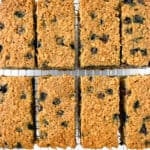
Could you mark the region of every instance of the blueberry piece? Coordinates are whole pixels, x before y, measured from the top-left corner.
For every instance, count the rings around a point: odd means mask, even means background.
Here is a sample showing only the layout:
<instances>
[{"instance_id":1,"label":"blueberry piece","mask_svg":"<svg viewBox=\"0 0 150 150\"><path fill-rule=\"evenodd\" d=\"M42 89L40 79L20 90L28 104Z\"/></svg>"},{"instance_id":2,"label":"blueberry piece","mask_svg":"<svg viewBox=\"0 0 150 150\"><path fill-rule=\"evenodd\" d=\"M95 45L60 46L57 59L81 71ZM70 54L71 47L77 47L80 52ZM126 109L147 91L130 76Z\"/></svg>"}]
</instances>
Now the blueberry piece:
<instances>
[{"instance_id":1,"label":"blueberry piece","mask_svg":"<svg viewBox=\"0 0 150 150\"><path fill-rule=\"evenodd\" d=\"M101 18L100 20L100 25L103 25L104 23L104 22Z\"/></svg>"},{"instance_id":2,"label":"blueberry piece","mask_svg":"<svg viewBox=\"0 0 150 150\"><path fill-rule=\"evenodd\" d=\"M68 127L68 121L63 121L61 124L61 126L66 127L64 128Z\"/></svg>"},{"instance_id":3,"label":"blueberry piece","mask_svg":"<svg viewBox=\"0 0 150 150\"><path fill-rule=\"evenodd\" d=\"M127 28L126 31L126 33L131 34L132 34L133 30L132 28Z\"/></svg>"},{"instance_id":4,"label":"blueberry piece","mask_svg":"<svg viewBox=\"0 0 150 150\"><path fill-rule=\"evenodd\" d=\"M113 120L119 120L120 118L119 114L113 114Z\"/></svg>"},{"instance_id":5,"label":"blueberry piece","mask_svg":"<svg viewBox=\"0 0 150 150\"><path fill-rule=\"evenodd\" d=\"M55 98L52 103L54 104L52 105L58 105L62 102L61 101L59 98Z\"/></svg>"},{"instance_id":6,"label":"blueberry piece","mask_svg":"<svg viewBox=\"0 0 150 150\"><path fill-rule=\"evenodd\" d=\"M106 92L107 94L112 95L113 93L113 89L107 89Z\"/></svg>"},{"instance_id":7,"label":"blueberry piece","mask_svg":"<svg viewBox=\"0 0 150 150\"><path fill-rule=\"evenodd\" d=\"M40 112L43 110L43 106L39 105L37 107L37 111Z\"/></svg>"},{"instance_id":8,"label":"blueberry piece","mask_svg":"<svg viewBox=\"0 0 150 150\"><path fill-rule=\"evenodd\" d=\"M75 46L73 42L70 44L71 49L75 49Z\"/></svg>"},{"instance_id":9,"label":"blueberry piece","mask_svg":"<svg viewBox=\"0 0 150 150\"><path fill-rule=\"evenodd\" d=\"M18 127L16 128L16 132L22 132L22 129Z\"/></svg>"},{"instance_id":10,"label":"blueberry piece","mask_svg":"<svg viewBox=\"0 0 150 150\"><path fill-rule=\"evenodd\" d=\"M141 49L139 48L134 48L130 50L130 54L133 55L134 55Z\"/></svg>"},{"instance_id":11,"label":"blueberry piece","mask_svg":"<svg viewBox=\"0 0 150 150\"><path fill-rule=\"evenodd\" d=\"M144 123L146 121L150 121L150 116L145 116L147 117L143 118Z\"/></svg>"},{"instance_id":12,"label":"blueberry piece","mask_svg":"<svg viewBox=\"0 0 150 150\"><path fill-rule=\"evenodd\" d=\"M96 38L96 34L91 34L90 38L91 40L95 40Z\"/></svg>"},{"instance_id":13,"label":"blueberry piece","mask_svg":"<svg viewBox=\"0 0 150 150\"><path fill-rule=\"evenodd\" d=\"M125 5L126 4L130 4L128 5L134 6L136 4L132 1L134 0L124 0Z\"/></svg>"},{"instance_id":14,"label":"blueberry piece","mask_svg":"<svg viewBox=\"0 0 150 150\"><path fill-rule=\"evenodd\" d=\"M41 42L39 41L37 41L37 48L40 48L41 46Z\"/></svg>"},{"instance_id":15,"label":"blueberry piece","mask_svg":"<svg viewBox=\"0 0 150 150\"><path fill-rule=\"evenodd\" d=\"M87 88L87 92L92 93L93 93L94 89L93 86L88 86Z\"/></svg>"},{"instance_id":16,"label":"blueberry piece","mask_svg":"<svg viewBox=\"0 0 150 150\"><path fill-rule=\"evenodd\" d=\"M17 11L13 14L19 18L23 18L25 15L25 13L21 11Z\"/></svg>"},{"instance_id":17,"label":"blueberry piece","mask_svg":"<svg viewBox=\"0 0 150 150\"><path fill-rule=\"evenodd\" d=\"M138 3L143 4L144 4L144 0L138 0Z\"/></svg>"},{"instance_id":18,"label":"blueberry piece","mask_svg":"<svg viewBox=\"0 0 150 150\"><path fill-rule=\"evenodd\" d=\"M18 27L17 32L17 34L21 35L22 34L25 32L25 28L21 26L22 27Z\"/></svg>"},{"instance_id":19,"label":"blueberry piece","mask_svg":"<svg viewBox=\"0 0 150 150\"><path fill-rule=\"evenodd\" d=\"M91 48L91 53L93 54L97 54L98 49L94 47Z\"/></svg>"},{"instance_id":20,"label":"blueberry piece","mask_svg":"<svg viewBox=\"0 0 150 150\"><path fill-rule=\"evenodd\" d=\"M92 81L94 79L92 78L94 77L90 76L88 77L89 81Z\"/></svg>"},{"instance_id":21,"label":"blueberry piece","mask_svg":"<svg viewBox=\"0 0 150 150\"><path fill-rule=\"evenodd\" d=\"M23 93L20 97L20 99L26 99L26 94Z\"/></svg>"},{"instance_id":22,"label":"blueberry piece","mask_svg":"<svg viewBox=\"0 0 150 150\"><path fill-rule=\"evenodd\" d=\"M58 110L56 114L59 116L63 116L64 112L63 110L59 110L59 112Z\"/></svg>"},{"instance_id":23,"label":"blueberry piece","mask_svg":"<svg viewBox=\"0 0 150 150\"><path fill-rule=\"evenodd\" d=\"M94 13L96 12L91 12L90 15L92 19L94 19L98 16Z\"/></svg>"},{"instance_id":24,"label":"blueberry piece","mask_svg":"<svg viewBox=\"0 0 150 150\"><path fill-rule=\"evenodd\" d=\"M148 133L147 129L145 124L143 123L141 128L139 132L142 134L147 135Z\"/></svg>"},{"instance_id":25,"label":"blueberry piece","mask_svg":"<svg viewBox=\"0 0 150 150\"><path fill-rule=\"evenodd\" d=\"M56 40L57 45L65 46L64 45L64 41L63 37L57 37Z\"/></svg>"},{"instance_id":26,"label":"blueberry piece","mask_svg":"<svg viewBox=\"0 0 150 150\"><path fill-rule=\"evenodd\" d=\"M1 44L0 47L0 53L3 49L3 46Z\"/></svg>"},{"instance_id":27,"label":"blueberry piece","mask_svg":"<svg viewBox=\"0 0 150 150\"><path fill-rule=\"evenodd\" d=\"M44 120L42 121L45 126L49 125L49 123L46 119L42 119Z\"/></svg>"},{"instance_id":28,"label":"blueberry piece","mask_svg":"<svg viewBox=\"0 0 150 150\"><path fill-rule=\"evenodd\" d=\"M148 49L142 49L140 50L142 55L143 56L147 56L148 55L147 50Z\"/></svg>"},{"instance_id":29,"label":"blueberry piece","mask_svg":"<svg viewBox=\"0 0 150 150\"><path fill-rule=\"evenodd\" d=\"M143 17L139 15L135 15L134 17L133 15L133 22L136 23L143 24L144 18Z\"/></svg>"},{"instance_id":30,"label":"blueberry piece","mask_svg":"<svg viewBox=\"0 0 150 150\"><path fill-rule=\"evenodd\" d=\"M7 84L3 85L0 85L0 92L2 93L6 93L7 91Z\"/></svg>"},{"instance_id":31,"label":"blueberry piece","mask_svg":"<svg viewBox=\"0 0 150 150\"><path fill-rule=\"evenodd\" d=\"M17 148L22 148L22 147L21 143L17 142L16 147Z\"/></svg>"},{"instance_id":32,"label":"blueberry piece","mask_svg":"<svg viewBox=\"0 0 150 150\"><path fill-rule=\"evenodd\" d=\"M104 34L99 38L103 43L107 43L109 39L109 35L105 34Z\"/></svg>"},{"instance_id":33,"label":"blueberry piece","mask_svg":"<svg viewBox=\"0 0 150 150\"><path fill-rule=\"evenodd\" d=\"M40 95L40 101L45 101L46 97L47 97L47 93L41 92Z\"/></svg>"},{"instance_id":34,"label":"blueberry piece","mask_svg":"<svg viewBox=\"0 0 150 150\"><path fill-rule=\"evenodd\" d=\"M130 17L126 17L123 22L126 24L130 24L131 22L131 18Z\"/></svg>"},{"instance_id":35,"label":"blueberry piece","mask_svg":"<svg viewBox=\"0 0 150 150\"><path fill-rule=\"evenodd\" d=\"M31 53L27 53L25 57L29 59L32 59L33 57Z\"/></svg>"},{"instance_id":36,"label":"blueberry piece","mask_svg":"<svg viewBox=\"0 0 150 150\"><path fill-rule=\"evenodd\" d=\"M30 122L27 126L29 130L34 130L34 127Z\"/></svg>"},{"instance_id":37,"label":"blueberry piece","mask_svg":"<svg viewBox=\"0 0 150 150\"><path fill-rule=\"evenodd\" d=\"M105 98L105 94L101 92L99 93L98 93L97 97L100 99L104 99Z\"/></svg>"},{"instance_id":38,"label":"blueberry piece","mask_svg":"<svg viewBox=\"0 0 150 150\"><path fill-rule=\"evenodd\" d=\"M134 110L135 110L140 107L140 104L138 99L136 102L135 100L135 103L133 105Z\"/></svg>"},{"instance_id":39,"label":"blueberry piece","mask_svg":"<svg viewBox=\"0 0 150 150\"><path fill-rule=\"evenodd\" d=\"M5 27L3 23L0 22L0 30L4 29L4 27Z\"/></svg>"}]
</instances>

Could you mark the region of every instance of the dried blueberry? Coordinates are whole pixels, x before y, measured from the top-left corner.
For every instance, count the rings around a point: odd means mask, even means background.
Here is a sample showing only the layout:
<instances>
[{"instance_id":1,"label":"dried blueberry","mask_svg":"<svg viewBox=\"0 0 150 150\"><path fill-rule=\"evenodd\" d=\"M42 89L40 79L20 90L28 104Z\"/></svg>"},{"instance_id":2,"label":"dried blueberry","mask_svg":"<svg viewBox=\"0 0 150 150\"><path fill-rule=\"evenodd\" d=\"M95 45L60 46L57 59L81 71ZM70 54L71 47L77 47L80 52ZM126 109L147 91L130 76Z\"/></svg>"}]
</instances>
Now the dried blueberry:
<instances>
[{"instance_id":1,"label":"dried blueberry","mask_svg":"<svg viewBox=\"0 0 150 150\"><path fill-rule=\"evenodd\" d=\"M0 47L0 53L3 49L3 46L1 44Z\"/></svg>"},{"instance_id":2,"label":"dried blueberry","mask_svg":"<svg viewBox=\"0 0 150 150\"><path fill-rule=\"evenodd\" d=\"M96 34L91 34L90 38L91 40L95 40L96 38Z\"/></svg>"},{"instance_id":3,"label":"dried blueberry","mask_svg":"<svg viewBox=\"0 0 150 150\"><path fill-rule=\"evenodd\" d=\"M97 97L100 99L104 99L105 98L105 94L101 92L99 93L98 93Z\"/></svg>"},{"instance_id":4,"label":"dried blueberry","mask_svg":"<svg viewBox=\"0 0 150 150\"><path fill-rule=\"evenodd\" d=\"M21 143L17 142L16 147L17 148L22 148L22 147Z\"/></svg>"},{"instance_id":5,"label":"dried blueberry","mask_svg":"<svg viewBox=\"0 0 150 150\"><path fill-rule=\"evenodd\" d=\"M5 27L3 23L0 22L0 30L4 29L4 27Z\"/></svg>"},{"instance_id":6,"label":"dried blueberry","mask_svg":"<svg viewBox=\"0 0 150 150\"><path fill-rule=\"evenodd\" d=\"M26 94L23 93L20 97L20 99L26 99Z\"/></svg>"},{"instance_id":7,"label":"dried blueberry","mask_svg":"<svg viewBox=\"0 0 150 150\"><path fill-rule=\"evenodd\" d=\"M94 90L93 86L88 86L87 88L87 92L92 93Z\"/></svg>"},{"instance_id":8,"label":"dried blueberry","mask_svg":"<svg viewBox=\"0 0 150 150\"><path fill-rule=\"evenodd\" d=\"M94 13L96 12L91 12L90 15L92 19L94 19L98 16Z\"/></svg>"},{"instance_id":9,"label":"dried blueberry","mask_svg":"<svg viewBox=\"0 0 150 150\"><path fill-rule=\"evenodd\" d=\"M49 122L45 119L44 118L42 122L45 126L49 125Z\"/></svg>"},{"instance_id":10,"label":"dried blueberry","mask_svg":"<svg viewBox=\"0 0 150 150\"><path fill-rule=\"evenodd\" d=\"M106 92L107 94L112 95L113 93L113 89L107 89Z\"/></svg>"},{"instance_id":11,"label":"dried blueberry","mask_svg":"<svg viewBox=\"0 0 150 150\"><path fill-rule=\"evenodd\" d=\"M63 37L57 37L56 40L57 45L65 46L64 45L64 41Z\"/></svg>"},{"instance_id":12,"label":"dried blueberry","mask_svg":"<svg viewBox=\"0 0 150 150\"><path fill-rule=\"evenodd\" d=\"M148 49L142 49L140 50L142 55L143 56L147 56L148 55L147 50Z\"/></svg>"},{"instance_id":13,"label":"dried blueberry","mask_svg":"<svg viewBox=\"0 0 150 150\"><path fill-rule=\"evenodd\" d=\"M19 18L23 18L25 15L25 13L21 11L17 11L13 14Z\"/></svg>"},{"instance_id":14,"label":"dried blueberry","mask_svg":"<svg viewBox=\"0 0 150 150\"><path fill-rule=\"evenodd\" d=\"M147 129L145 124L143 123L141 128L139 132L142 134L147 135L148 133Z\"/></svg>"},{"instance_id":15,"label":"dried blueberry","mask_svg":"<svg viewBox=\"0 0 150 150\"><path fill-rule=\"evenodd\" d=\"M71 49L75 49L75 46L73 42L70 44Z\"/></svg>"},{"instance_id":16,"label":"dried blueberry","mask_svg":"<svg viewBox=\"0 0 150 150\"><path fill-rule=\"evenodd\" d=\"M131 22L131 18L130 17L126 17L123 22L126 24L130 24Z\"/></svg>"},{"instance_id":17,"label":"dried blueberry","mask_svg":"<svg viewBox=\"0 0 150 150\"><path fill-rule=\"evenodd\" d=\"M91 53L93 54L97 54L98 49L94 47L91 48Z\"/></svg>"},{"instance_id":18,"label":"dried blueberry","mask_svg":"<svg viewBox=\"0 0 150 150\"><path fill-rule=\"evenodd\" d=\"M90 76L88 77L89 81L92 81L94 79L92 78L94 77Z\"/></svg>"},{"instance_id":19,"label":"dried blueberry","mask_svg":"<svg viewBox=\"0 0 150 150\"><path fill-rule=\"evenodd\" d=\"M144 0L138 0L138 3L143 4L144 4Z\"/></svg>"},{"instance_id":20,"label":"dried blueberry","mask_svg":"<svg viewBox=\"0 0 150 150\"><path fill-rule=\"evenodd\" d=\"M125 30L127 32L125 33L132 34L133 30L132 28L128 28Z\"/></svg>"},{"instance_id":21,"label":"dried blueberry","mask_svg":"<svg viewBox=\"0 0 150 150\"><path fill-rule=\"evenodd\" d=\"M2 93L6 93L7 91L7 84L3 85L0 85L0 92Z\"/></svg>"},{"instance_id":22,"label":"dried blueberry","mask_svg":"<svg viewBox=\"0 0 150 150\"><path fill-rule=\"evenodd\" d=\"M39 105L37 107L37 111L39 112L43 110L43 106Z\"/></svg>"},{"instance_id":23,"label":"dried blueberry","mask_svg":"<svg viewBox=\"0 0 150 150\"><path fill-rule=\"evenodd\" d=\"M134 6L136 4L132 1L134 0L124 0L125 5L126 4L130 4L128 5Z\"/></svg>"},{"instance_id":24,"label":"dried blueberry","mask_svg":"<svg viewBox=\"0 0 150 150\"><path fill-rule=\"evenodd\" d=\"M22 34L25 32L25 28L21 26L22 27L18 27L17 30L17 34L21 35Z\"/></svg>"},{"instance_id":25,"label":"dried blueberry","mask_svg":"<svg viewBox=\"0 0 150 150\"><path fill-rule=\"evenodd\" d=\"M143 17L139 15L135 15L134 17L133 15L133 22L136 23L143 24L144 18Z\"/></svg>"},{"instance_id":26,"label":"dried blueberry","mask_svg":"<svg viewBox=\"0 0 150 150\"><path fill-rule=\"evenodd\" d=\"M104 22L101 18L100 20L100 25L103 25L104 23Z\"/></svg>"},{"instance_id":27,"label":"dried blueberry","mask_svg":"<svg viewBox=\"0 0 150 150\"><path fill-rule=\"evenodd\" d=\"M61 126L66 127L64 128L68 127L68 121L63 121L61 124Z\"/></svg>"},{"instance_id":28,"label":"dried blueberry","mask_svg":"<svg viewBox=\"0 0 150 150\"><path fill-rule=\"evenodd\" d=\"M39 48L41 47L41 42L38 40L36 44L38 49Z\"/></svg>"},{"instance_id":29,"label":"dried blueberry","mask_svg":"<svg viewBox=\"0 0 150 150\"><path fill-rule=\"evenodd\" d=\"M130 50L130 54L133 55L134 55L141 49L139 48L134 48Z\"/></svg>"},{"instance_id":30,"label":"dried blueberry","mask_svg":"<svg viewBox=\"0 0 150 150\"><path fill-rule=\"evenodd\" d=\"M113 120L119 120L120 117L119 114L113 114Z\"/></svg>"},{"instance_id":31,"label":"dried blueberry","mask_svg":"<svg viewBox=\"0 0 150 150\"><path fill-rule=\"evenodd\" d=\"M27 126L29 130L34 130L34 127L30 122Z\"/></svg>"},{"instance_id":32,"label":"dried blueberry","mask_svg":"<svg viewBox=\"0 0 150 150\"><path fill-rule=\"evenodd\" d=\"M104 34L99 38L103 43L107 43L109 39L109 35L105 34Z\"/></svg>"},{"instance_id":33,"label":"dried blueberry","mask_svg":"<svg viewBox=\"0 0 150 150\"><path fill-rule=\"evenodd\" d=\"M27 53L25 56L26 58L30 59L34 58L33 57L31 53Z\"/></svg>"},{"instance_id":34,"label":"dried blueberry","mask_svg":"<svg viewBox=\"0 0 150 150\"><path fill-rule=\"evenodd\" d=\"M144 123L146 121L150 121L150 116L145 116L147 117L143 118Z\"/></svg>"},{"instance_id":35,"label":"dried blueberry","mask_svg":"<svg viewBox=\"0 0 150 150\"><path fill-rule=\"evenodd\" d=\"M47 95L47 93L43 92L41 92L40 95L40 101L44 101L46 99Z\"/></svg>"},{"instance_id":36,"label":"dried blueberry","mask_svg":"<svg viewBox=\"0 0 150 150\"><path fill-rule=\"evenodd\" d=\"M58 110L56 114L59 116L63 116L64 112L63 110L59 110L59 112Z\"/></svg>"},{"instance_id":37,"label":"dried blueberry","mask_svg":"<svg viewBox=\"0 0 150 150\"><path fill-rule=\"evenodd\" d=\"M18 127L16 128L16 132L22 132L22 129Z\"/></svg>"},{"instance_id":38,"label":"dried blueberry","mask_svg":"<svg viewBox=\"0 0 150 150\"><path fill-rule=\"evenodd\" d=\"M58 105L62 102L61 101L59 98L55 98L52 103L54 104L52 105Z\"/></svg>"},{"instance_id":39,"label":"dried blueberry","mask_svg":"<svg viewBox=\"0 0 150 150\"><path fill-rule=\"evenodd\" d=\"M135 110L140 107L139 99L138 101L137 99L133 105L134 110Z\"/></svg>"}]
</instances>

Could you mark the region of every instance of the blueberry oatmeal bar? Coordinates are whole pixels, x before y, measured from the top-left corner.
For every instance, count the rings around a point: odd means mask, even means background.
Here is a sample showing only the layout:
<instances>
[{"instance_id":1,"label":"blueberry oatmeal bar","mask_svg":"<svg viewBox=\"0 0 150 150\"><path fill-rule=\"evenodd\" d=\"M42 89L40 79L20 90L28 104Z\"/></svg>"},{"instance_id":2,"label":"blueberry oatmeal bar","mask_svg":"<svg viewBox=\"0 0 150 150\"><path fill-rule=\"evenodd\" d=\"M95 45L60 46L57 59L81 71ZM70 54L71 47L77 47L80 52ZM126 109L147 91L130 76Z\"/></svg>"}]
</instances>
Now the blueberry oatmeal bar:
<instances>
[{"instance_id":1,"label":"blueberry oatmeal bar","mask_svg":"<svg viewBox=\"0 0 150 150\"><path fill-rule=\"evenodd\" d=\"M117 132L120 124L119 101L119 80L117 77L113 77L97 76L92 77L84 76L86 77L81 77L81 116L80 114L81 120L81 145L86 148L101 148L105 146L110 148L111 147L117 147L118 145L118 141Z\"/></svg>"},{"instance_id":2,"label":"blueberry oatmeal bar","mask_svg":"<svg viewBox=\"0 0 150 150\"><path fill-rule=\"evenodd\" d=\"M34 31L34 21L33 17L34 5L34 0L2 0L2 3L0 3L0 68L34 68L35 66L35 55L34 40L35 36Z\"/></svg>"},{"instance_id":3,"label":"blueberry oatmeal bar","mask_svg":"<svg viewBox=\"0 0 150 150\"><path fill-rule=\"evenodd\" d=\"M144 66L148 66L150 63L150 37L149 39L150 31L150 1L146 0L123 0L122 3L122 28L122 63L126 65L139 67Z\"/></svg>"},{"instance_id":4,"label":"blueberry oatmeal bar","mask_svg":"<svg viewBox=\"0 0 150 150\"><path fill-rule=\"evenodd\" d=\"M93 67L91 66L98 67L119 66L120 64L120 44L119 23L120 22L119 15L119 0L110 0L112 1L106 0L81 0L80 5L80 42L81 47L80 53L81 51L80 60L80 66L83 67Z\"/></svg>"},{"instance_id":5,"label":"blueberry oatmeal bar","mask_svg":"<svg viewBox=\"0 0 150 150\"><path fill-rule=\"evenodd\" d=\"M32 114L34 109L33 108L33 95L32 78L28 77L0 77L0 147L11 149L14 148L26 148L28 149L33 147L34 137L34 123Z\"/></svg>"},{"instance_id":6,"label":"blueberry oatmeal bar","mask_svg":"<svg viewBox=\"0 0 150 150\"><path fill-rule=\"evenodd\" d=\"M38 40L37 44L38 48L38 67L41 68L49 68L68 69L73 69L74 67L75 62L75 58L74 31L74 18L75 20L74 7L73 0L39 0L37 6L37 26Z\"/></svg>"},{"instance_id":7,"label":"blueberry oatmeal bar","mask_svg":"<svg viewBox=\"0 0 150 150\"><path fill-rule=\"evenodd\" d=\"M39 139L38 144L41 147L47 147L49 146L55 148L55 147L59 147L66 148L67 146L71 147L75 147L76 144L75 139L75 108L76 104L75 95L75 81L74 77L65 75L63 76L55 76L39 77L38 80L38 99L39 103L38 108L39 133L40 135Z\"/></svg>"},{"instance_id":8,"label":"blueberry oatmeal bar","mask_svg":"<svg viewBox=\"0 0 150 150\"><path fill-rule=\"evenodd\" d=\"M131 76L124 79L126 91L128 91L124 98L124 102L126 115L127 116L125 121L124 134L124 141L128 148L133 149L141 149L150 147L150 102L150 76Z\"/></svg>"}]
</instances>

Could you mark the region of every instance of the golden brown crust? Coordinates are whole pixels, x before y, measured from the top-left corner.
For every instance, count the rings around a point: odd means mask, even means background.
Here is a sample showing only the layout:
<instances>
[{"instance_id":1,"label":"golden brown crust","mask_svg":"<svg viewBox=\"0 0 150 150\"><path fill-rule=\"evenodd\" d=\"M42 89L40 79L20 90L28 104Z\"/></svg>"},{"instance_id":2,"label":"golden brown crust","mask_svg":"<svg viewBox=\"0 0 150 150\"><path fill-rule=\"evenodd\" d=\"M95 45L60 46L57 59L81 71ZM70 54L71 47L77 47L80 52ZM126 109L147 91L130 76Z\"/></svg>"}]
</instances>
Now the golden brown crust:
<instances>
[{"instance_id":1,"label":"golden brown crust","mask_svg":"<svg viewBox=\"0 0 150 150\"><path fill-rule=\"evenodd\" d=\"M67 146L71 147L75 147L76 144L75 139L75 108L76 104L75 95L75 82L74 77L70 76L52 76L50 77L39 77L38 80L38 92L39 106L40 110L38 114L38 118L40 129L39 127L40 138L38 144L41 147L48 147L46 146L55 147L61 147L66 148Z\"/></svg>"},{"instance_id":2,"label":"golden brown crust","mask_svg":"<svg viewBox=\"0 0 150 150\"><path fill-rule=\"evenodd\" d=\"M33 12L34 6L34 1L32 0L4 0L0 5L0 68L34 68L35 66L35 59L34 40L35 36L34 31Z\"/></svg>"},{"instance_id":3,"label":"golden brown crust","mask_svg":"<svg viewBox=\"0 0 150 150\"><path fill-rule=\"evenodd\" d=\"M124 132L125 138L125 142L128 148L133 149L141 149L150 147L150 132L149 134L150 128L150 100L150 76L130 76L125 79L125 84L126 90L131 91L130 94L125 96L125 100L124 102L127 119L125 125Z\"/></svg>"},{"instance_id":4,"label":"golden brown crust","mask_svg":"<svg viewBox=\"0 0 150 150\"><path fill-rule=\"evenodd\" d=\"M122 63L133 66L141 67L142 66L148 66L150 62L150 37L149 39L150 31L150 2L146 0L133 0L133 3L130 4L126 3L122 3L122 55L123 53Z\"/></svg>"},{"instance_id":5,"label":"golden brown crust","mask_svg":"<svg viewBox=\"0 0 150 150\"><path fill-rule=\"evenodd\" d=\"M54 0L48 1L40 0L38 1L37 10L37 24L38 40L39 44L38 53L38 67L41 68L54 68L69 69L73 69L74 67L75 59L74 38L74 20L75 16L74 11L74 7L73 0L67 0L63 1L59 0Z\"/></svg>"},{"instance_id":6,"label":"golden brown crust","mask_svg":"<svg viewBox=\"0 0 150 150\"><path fill-rule=\"evenodd\" d=\"M29 77L0 77L0 147L6 147L10 149L15 147L19 148L23 147L24 148L31 148L33 147L34 137L34 128L32 114L31 114L33 110L32 106L33 102L33 96L32 79Z\"/></svg>"},{"instance_id":7,"label":"golden brown crust","mask_svg":"<svg viewBox=\"0 0 150 150\"><path fill-rule=\"evenodd\" d=\"M118 145L117 137L117 133L119 126L119 80L116 76L116 78L97 76L92 77L94 78L85 77L81 77L81 143L83 147L88 148L101 148L105 146L108 147L117 147Z\"/></svg>"},{"instance_id":8,"label":"golden brown crust","mask_svg":"<svg viewBox=\"0 0 150 150\"><path fill-rule=\"evenodd\" d=\"M81 52L80 61L81 67L88 67L93 66L97 67L102 66L119 66L120 64L120 45L119 24L119 9L118 11L119 0L114 0L109 2L102 0L81 0L80 3L80 32L81 48ZM92 48L96 48L96 50L94 49Z\"/></svg>"}]
</instances>

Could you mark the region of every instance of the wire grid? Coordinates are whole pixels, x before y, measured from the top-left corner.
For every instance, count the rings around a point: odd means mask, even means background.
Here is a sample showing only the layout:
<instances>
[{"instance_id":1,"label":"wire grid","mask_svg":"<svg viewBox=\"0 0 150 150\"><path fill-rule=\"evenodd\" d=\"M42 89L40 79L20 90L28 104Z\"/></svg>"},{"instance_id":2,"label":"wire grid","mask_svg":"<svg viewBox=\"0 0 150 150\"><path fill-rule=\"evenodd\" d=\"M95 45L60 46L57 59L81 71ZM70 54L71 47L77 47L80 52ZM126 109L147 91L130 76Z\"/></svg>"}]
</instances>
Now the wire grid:
<instances>
[{"instance_id":1,"label":"wire grid","mask_svg":"<svg viewBox=\"0 0 150 150\"><path fill-rule=\"evenodd\" d=\"M38 85L37 81L37 77L39 76L54 75L54 76L59 75L65 75L63 74L71 75L75 76L75 86L77 95L78 95L79 79L80 76L85 76L87 75L92 76L96 75L115 76L119 76L138 75L145 75L150 74L150 68L147 67L138 69L134 68L126 69L109 69L101 70L95 69L97 70L92 70L80 69L78 63L79 65L79 52L78 48L79 38L79 24L78 20L79 0L74 0L75 12L75 43L76 51L75 66L75 70L64 70L66 71L60 70L52 70L26 69L0 69L0 76L33 76L35 81L34 83L35 103L36 106L35 109L36 114L35 112L36 130L36 138L39 138L40 133L39 132L38 113L38 108L37 89L37 85ZM80 124L79 120L80 120L78 113L78 106L79 100L77 97L76 116L76 139L77 145L75 149L76 150L83 150L83 149L80 144ZM125 145L119 145L118 148L112 148L112 150L117 150L115 149L121 150L125 150L127 149ZM34 147L35 150L51 150L53 149L49 147L47 148L39 148L36 144ZM120 141L120 134L118 131L118 141ZM73 149L68 147L67 150L71 150ZM104 146L103 150L107 150L106 146L105 148ZM58 150L63 150L60 148L55 148ZM6 149L4 148L3 148L4 150ZM39 0L34 0L37 1Z\"/></svg>"}]
</instances>

